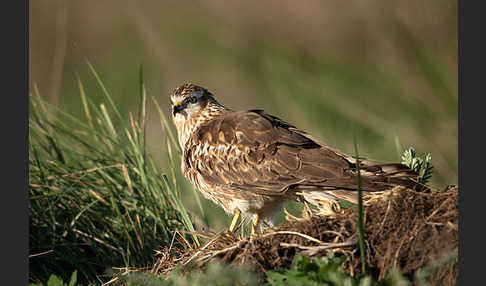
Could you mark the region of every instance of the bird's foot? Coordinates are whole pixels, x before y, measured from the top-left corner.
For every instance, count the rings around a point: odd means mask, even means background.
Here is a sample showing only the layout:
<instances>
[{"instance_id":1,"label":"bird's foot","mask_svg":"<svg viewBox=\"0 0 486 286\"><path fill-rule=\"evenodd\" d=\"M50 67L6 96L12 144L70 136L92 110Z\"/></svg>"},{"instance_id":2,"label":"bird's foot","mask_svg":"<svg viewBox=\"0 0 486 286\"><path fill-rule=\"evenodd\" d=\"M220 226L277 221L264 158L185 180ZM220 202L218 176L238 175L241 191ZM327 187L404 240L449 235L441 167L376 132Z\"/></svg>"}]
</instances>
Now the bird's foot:
<instances>
[{"instance_id":1,"label":"bird's foot","mask_svg":"<svg viewBox=\"0 0 486 286\"><path fill-rule=\"evenodd\" d=\"M229 228L228 232L232 234L233 234L240 216L241 212L239 209L236 209L233 217L232 222Z\"/></svg>"},{"instance_id":2,"label":"bird's foot","mask_svg":"<svg viewBox=\"0 0 486 286\"><path fill-rule=\"evenodd\" d=\"M252 224L252 228L250 238L250 242L253 242L256 236L257 236L259 223L260 220L259 215L256 215Z\"/></svg>"}]
</instances>

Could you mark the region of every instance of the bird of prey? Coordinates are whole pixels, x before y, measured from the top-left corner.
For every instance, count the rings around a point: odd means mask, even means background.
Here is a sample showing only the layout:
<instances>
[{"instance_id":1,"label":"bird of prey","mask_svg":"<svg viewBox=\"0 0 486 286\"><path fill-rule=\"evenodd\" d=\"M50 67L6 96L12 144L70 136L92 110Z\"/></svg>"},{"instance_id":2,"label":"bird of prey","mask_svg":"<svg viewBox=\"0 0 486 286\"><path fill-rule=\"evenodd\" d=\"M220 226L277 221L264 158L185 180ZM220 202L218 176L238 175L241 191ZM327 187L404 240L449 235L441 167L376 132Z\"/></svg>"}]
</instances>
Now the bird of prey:
<instances>
[{"instance_id":1,"label":"bird of prey","mask_svg":"<svg viewBox=\"0 0 486 286\"><path fill-rule=\"evenodd\" d=\"M172 111L172 118L177 130L179 144L183 152L181 163L181 168L184 175L203 195L223 208L233 219L229 229L232 233L241 214L253 219L252 234L256 232L260 221L273 226L273 216L285 200L306 201L332 213L338 208L340 199L356 203L357 199L356 159L337 150L315 139L306 132L297 128L293 125L261 110L235 111L225 107L217 101L211 92L204 88L193 84L187 83L176 88L170 96ZM377 165L360 159L361 188L364 194L383 191L398 185L410 186L418 175L403 164L385 164Z\"/></svg>"}]
</instances>

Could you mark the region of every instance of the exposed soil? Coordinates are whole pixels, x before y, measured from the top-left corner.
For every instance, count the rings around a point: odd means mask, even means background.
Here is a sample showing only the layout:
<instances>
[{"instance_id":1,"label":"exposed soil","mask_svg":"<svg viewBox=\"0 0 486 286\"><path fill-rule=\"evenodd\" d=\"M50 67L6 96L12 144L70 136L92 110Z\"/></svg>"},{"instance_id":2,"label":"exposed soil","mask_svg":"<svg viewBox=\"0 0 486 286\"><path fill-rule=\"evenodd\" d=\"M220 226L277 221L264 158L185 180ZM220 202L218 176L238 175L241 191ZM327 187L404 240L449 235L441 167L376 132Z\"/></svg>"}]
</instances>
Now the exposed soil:
<instances>
[{"instance_id":1,"label":"exposed soil","mask_svg":"<svg viewBox=\"0 0 486 286\"><path fill-rule=\"evenodd\" d=\"M454 253L458 246L458 187L452 186L442 192L419 192L402 188L397 188L367 201L365 205L366 249L366 270L378 280L383 280L393 267L398 267L405 276L412 277L418 270L448 254ZM257 235L251 242L247 239L240 240L226 233L206 237L206 242L198 249L194 248L178 249L173 247L160 250L158 262L151 268L151 272L168 274L177 264L181 264L187 271L204 268L209 260L218 259L231 265L249 264L254 266L260 278L264 280L264 271L271 269L288 268L297 252L309 257L326 256L329 251L334 251L335 255L345 255L347 258L342 266L345 271L355 277L360 276L361 264L357 232L357 218L355 210L348 209L334 217L322 217L303 212L302 218L287 216L287 220L277 227L265 229L264 233ZM457 256L452 255L452 262L439 264L438 269L431 274L428 279L432 285L455 285L458 274Z\"/></svg>"}]
</instances>

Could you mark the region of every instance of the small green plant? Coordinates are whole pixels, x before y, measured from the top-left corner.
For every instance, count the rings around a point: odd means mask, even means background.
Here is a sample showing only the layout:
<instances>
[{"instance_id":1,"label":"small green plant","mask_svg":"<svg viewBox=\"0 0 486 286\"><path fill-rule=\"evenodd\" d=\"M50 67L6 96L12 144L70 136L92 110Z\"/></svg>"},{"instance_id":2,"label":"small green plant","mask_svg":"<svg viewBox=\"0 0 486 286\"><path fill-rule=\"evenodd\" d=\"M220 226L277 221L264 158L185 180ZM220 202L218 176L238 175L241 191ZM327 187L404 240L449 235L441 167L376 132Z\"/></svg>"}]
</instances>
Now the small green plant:
<instances>
[{"instance_id":1,"label":"small green plant","mask_svg":"<svg viewBox=\"0 0 486 286\"><path fill-rule=\"evenodd\" d=\"M431 163L431 155L427 154L424 158L418 156L414 148L410 146L410 148L404 151L402 155L402 163L418 173L419 175L418 179L419 183L425 184L429 181L432 176L433 171L433 167Z\"/></svg>"},{"instance_id":2,"label":"small green plant","mask_svg":"<svg viewBox=\"0 0 486 286\"><path fill-rule=\"evenodd\" d=\"M64 283L63 279L62 279L57 276L53 274L50 276L46 283L47 284L39 283L30 283L29 286L76 286L77 284L77 270L75 270L72 274L69 283Z\"/></svg>"},{"instance_id":3,"label":"small green plant","mask_svg":"<svg viewBox=\"0 0 486 286\"><path fill-rule=\"evenodd\" d=\"M277 286L290 285L300 285L304 286L311 285L371 285L371 279L368 275L359 279L355 279L343 272L340 267L346 257L335 257L332 253L328 257L324 257L320 259L314 258L306 258L298 254L294 257L291 268L287 270L282 270L276 271L272 270L266 272L268 284L267 285Z\"/></svg>"}]
</instances>

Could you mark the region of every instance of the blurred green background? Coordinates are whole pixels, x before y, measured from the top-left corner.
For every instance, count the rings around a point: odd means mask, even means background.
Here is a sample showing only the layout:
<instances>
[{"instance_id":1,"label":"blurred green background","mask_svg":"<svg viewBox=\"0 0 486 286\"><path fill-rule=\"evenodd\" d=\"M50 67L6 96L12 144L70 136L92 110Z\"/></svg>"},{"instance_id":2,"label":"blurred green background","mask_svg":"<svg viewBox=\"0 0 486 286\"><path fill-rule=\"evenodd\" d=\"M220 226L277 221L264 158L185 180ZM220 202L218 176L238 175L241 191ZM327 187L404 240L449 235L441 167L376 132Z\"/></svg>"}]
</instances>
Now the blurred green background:
<instances>
[{"instance_id":1,"label":"blurred green background","mask_svg":"<svg viewBox=\"0 0 486 286\"><path fill-rule=\"evenodd\" d=\"M84 117L76 78L78 74L89 98L100 104L103 100L102 92L90 72L86 60L92 63L114 99L124 113L136 112L138 107L139 71L142 64L148 96L156 98L169 116L168 95L179 83L192 82L206 87L225 105L237 110L259 108L292 123L344 152L354 153L353 134L357 135L360 155L381 162L399 161L402 149L412 146L421 153L431 153L435 171L431 184L440 190L447 184L458 184L458 78L457 1L446 0L424 1L266 1L177 1L79 0L75 1L51 0L47 1L30 1L29 35L30 89L37 87L41 95L50 102L80 117ZM149 100L147 132L149 148L163 167L167 158L167 138L161 127L156 109ZM204 200L205 213L202 217L217 229L230 221L219 208L209 208L212 203ZM197 215L198 209L193 199L190 185L186 183L187 204Z\"/></svg>"}]
</instances>

